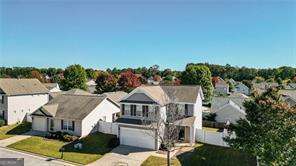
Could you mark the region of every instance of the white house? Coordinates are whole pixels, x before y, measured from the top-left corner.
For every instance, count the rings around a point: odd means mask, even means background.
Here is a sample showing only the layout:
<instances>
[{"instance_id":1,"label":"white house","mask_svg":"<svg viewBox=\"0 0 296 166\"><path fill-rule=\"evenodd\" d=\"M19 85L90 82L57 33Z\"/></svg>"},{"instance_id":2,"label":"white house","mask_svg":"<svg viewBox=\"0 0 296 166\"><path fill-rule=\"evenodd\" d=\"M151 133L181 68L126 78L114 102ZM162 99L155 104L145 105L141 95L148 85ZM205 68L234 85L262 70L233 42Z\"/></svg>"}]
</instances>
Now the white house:
<instances>
[{"instance_id":1,"label":"white house","mask_svg":"<svg viewBox=\"0 0 296 166\"><path fill-rule=\"evenodd\" d=\"M212 81L214 88L214 92L218 94L229 94L229 85L220 77L214 77L213 76Z\"/></svg>"},{"instance_id":2,"label":"white house","mask_svg":"<svg viewBox=\"0 0 296 166\"><path fill-rule=\"evenodd\" d=\"M147 128L147 123L153 124L156 119L163 119L165 122L167 115L167 108L168 104L176 104L181 111L182 116L183 117L174 122L180 127L179 140L193 144L195 141L196 129L202 129L202 106L203 94L200 86L142 86L135 89L121 100L121 117L116 120L119 127L119 136L121 144L145 148L152 149L158 149L161 143L157 136L159 128Z\"/></svg>"},{"instance_id":3,"label":"white house","mask_svg":"<svg viewBox=\"0 0 296 166\"><path fill-rule=\"evenodd\" d=\"M58 83L44 83L43 85L48 89L50 93L60 92L61 91L59 86Z\"/></svg>"},{"instance_id":4,"label":"white house","mask_svg":"<svg viewBox=\"0 0 296 166\"><path fill-rule=\"evenodd\" d=\"M234 93L227 97L213 97L210 112L216 114L215 120L218 122L225 123L228 121L231 123L235 124L237 120L242 119L244 119L246 115L244 106L243 105L244 101L248 100L249 98L243 94L238 93Z\"/></svg>"},{"instance_id":5,"label":"white house","mask_svg":"<svg viewBox=\"0 0 296 166\"><path fill-rule=\"evenodd\" d=\"M234 90L234 92L239 93L245 94L246 95L250 95L250 91L249 87L248 87L244 84L240 82L236 84Z\"/></svg>"},{"instance_id":6,"label":"white house","mask_svg":"<svg viewBox=\"0 0 296 166\"><path fill-rule=\"evenodd\" d=\"M45 104L49 101L49 91L45 87L39 80L35 79L8 79L0 78L0 114L5 120L7 124L12 124L26 120L27 121L31 121L30 114Z\"/></svg>"},{"instance_id":7,"label":"white house","mask_svg":"<svg viewBox=\"0 0 296 166\"><path fill-rule=\"evenodd\" d=\"M32 113L32 129L34 130L47 132L48 131L62 131L67 132L74 135L81 136L85 136L94 131L96 131L96 126L99 121L112 122L116 119L116 115L120 110L119 105L107 97L105 96L90 95L86 95L87 91L86 93L82 95L70 93L66 94L62 94L52 99L49 103Z\"/></svg>"},{"instance_id":8,"label":"white house","mask_svg":"<svg viewBox=\"0 0 296 166\"><path fill-rule=\"evenodd\" d=\"M90 93L94 94L96 90L96 85L97 85L95 81L96 80L90 80L86 83L87 87L87 91Z\"/></svg>"}]
</instances>

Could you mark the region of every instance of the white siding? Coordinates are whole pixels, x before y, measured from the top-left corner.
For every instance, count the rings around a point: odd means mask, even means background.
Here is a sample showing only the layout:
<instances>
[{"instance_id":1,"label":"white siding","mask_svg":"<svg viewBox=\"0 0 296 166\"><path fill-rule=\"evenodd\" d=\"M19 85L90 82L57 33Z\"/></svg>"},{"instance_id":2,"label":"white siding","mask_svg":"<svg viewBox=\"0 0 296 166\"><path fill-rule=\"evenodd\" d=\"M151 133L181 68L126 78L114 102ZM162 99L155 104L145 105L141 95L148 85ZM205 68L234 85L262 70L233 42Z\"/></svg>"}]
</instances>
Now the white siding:
<instances>
[{"instance_id":1,"label":"white siding","mask_svg":"<svg viewBox=\"0 0 296 166\"><path fill-rule=\"evenodd\" d=\"M108 122L112 122L113 113L114 114L120 112L120 109L112 103L106 99L105 99L88 115L82 120L82 127L81 136L85 136L92 132L100 119L101 120Z\"/></svg>"},{"instance_id":2,"label":"white siding","mask_svg":"<svg viewBox=\"0 0 296 166\"><path fill-rule=\"evenodd\" d=\"M43 132L47 131L47 118L45 117L33 116L32 121L32 129L38 131L45 131Z\"/></svg>"},{"instance_id":3,"label":"white siding","mask_svg":"<svg viewBox=\"0 0 296 166\"><path fill-rule=\"evenodd\" d=\"M223 123L227 121L231 121L229 122L235 124L237 120L241 119L239 118L245 119L245 114L241 112L236 108L232 107L226 107L229 109L223 109L219 111L216 112L216 116L217 115L215 119L217 122L221 122Z\"/></svg>"},{"instance_id":4,"label":"white siding","mask_svg":"<svg viewBox=\"0 0 296 166\"><path fill-rule=\"evenodd\" d=\"M7 104L7 122L8 124L12 124L23 121L24 119L29 118L26 120L30 121L32 121L31 120L30 116L27 116L45 104L49 101L49 95L47 94L36 94L34 95L27 95L13 96L9 96L7 99L8 103Z\"/></svg>"}]
</instances>

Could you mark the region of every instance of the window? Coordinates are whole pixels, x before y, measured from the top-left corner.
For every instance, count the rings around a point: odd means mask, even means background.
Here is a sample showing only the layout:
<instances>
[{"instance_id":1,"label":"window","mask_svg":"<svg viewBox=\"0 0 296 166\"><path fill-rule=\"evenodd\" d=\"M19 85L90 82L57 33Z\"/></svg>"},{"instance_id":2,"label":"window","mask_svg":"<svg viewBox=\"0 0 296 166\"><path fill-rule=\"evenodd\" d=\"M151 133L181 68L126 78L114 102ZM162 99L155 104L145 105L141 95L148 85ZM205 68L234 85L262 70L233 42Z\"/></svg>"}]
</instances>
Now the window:
<instances>
[{"instance_id":1,"label":"window","mask_svg":"<svg viewBox=\"0 0 296 166\"><path fill-rule=\"evenodd\" d=\"M156 105L154 112L154 116L156 117L158 115L159 111L159 107L157 106Z\"/></svg>"},{"instance_id":2,"label":"window","mask_svg":"<svg viewBox=\"0 0 296 166\"><path fill-rule=\"evenodd\" d=\"M131 116L136 116L136 105L131 105Z\"/></svg>"},{"instance_id":3,"label":"window","mask_svg":"<svg viewBox=\"0 0 296 166\"><path fill-rule=\"evenodd\" d=\"M50 119L50 131L53 131L54 129L54 120L52 119Z\"/></svg>"},{"instance_id":4,"label":"window","mask_svg":"<svg viewBox=\"0 0 296 166\"><path fill-rule=\"evenodd\" d=\"M2 104L4 104L4 94L3 96L2 94L0 99Z\"/></svg>"},{"instance_id":5,"label":"window","mask_svg":"<svg viewBox=\"0 0 296 166\"><path fill-rule=\"evenodd\" d=\"M121 107L122 111L122 115L125 115L125 105L124 104L120 105L123 107Z\"/></svg>"},{"instance_id":6,"label":"window","mask_svg":"<svg viewBox=\"0 0 296 166\"><path fill-rule=\"evenodd\" d=\"M188 104L185 104L185 114L187 117L188 113Z\"/></svg>"},{"instance_id":7,"label":"window","mask_svg":"<svg viewBox=\"0 0 296 166\"><path fill-rule=\"evenodd\" d=\"M75 123L74 121L61 120L61 129L64 130L69 130L74 131L74 127Z\"/></svg>"},{"instance_id":8,"label":"window","mask_svg":"<svg viewBox=\"0 0 296 166\"><path fill-rule=\"evenodd\" d=\"M144 117L148 117L148 106L142 106L142 116Z\"/></svg>"},{"instance_id":9,"label":"window","mask_svg":"<svg viewBox=\"0 0 296 166\"><path fill-rule=\"evenodd\" d=\"M75 122L73 121L68 121L68 130L74 131L74 126Z\"/></svg>"}]
</instances>

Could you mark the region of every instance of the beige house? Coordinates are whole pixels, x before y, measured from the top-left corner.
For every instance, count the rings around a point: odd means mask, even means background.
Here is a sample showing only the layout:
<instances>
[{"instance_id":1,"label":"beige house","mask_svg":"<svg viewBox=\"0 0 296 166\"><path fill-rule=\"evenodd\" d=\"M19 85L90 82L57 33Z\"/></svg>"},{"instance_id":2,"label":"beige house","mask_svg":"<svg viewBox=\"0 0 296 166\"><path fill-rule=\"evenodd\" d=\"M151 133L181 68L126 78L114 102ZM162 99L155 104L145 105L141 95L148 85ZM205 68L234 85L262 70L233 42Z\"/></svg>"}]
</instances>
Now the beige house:
<instances>
[{"instance_id":1,"label":"beige house","mask_svg":"<svg viewBox=\"0 0 296 166\"><path fill-rule=\"evenodd\" d=\"M39 80L35 79L12 79L0 78L0 116L4 118L7 124L13 124L18 122L27 121L31 121L30 114L45 104L49 101L49 92L46 88Z\"/></svg>"},{"instance_id":2,"label":"beige house","mask_svg":"<svg viewBox=\"0 0 296 166\"><path fill-rule=\"evenodd\" d=\"M99 121L112 122L116 119L116 115L120 110L119 105L112 100L107 97L108 96L87 95L87 92L81 93L82 90L72 90L71 93L62 94L52 99L49 103L32 113L32 126L33 130L42 131L46 132L49 131L62 131L67 132L74 135L81 136L85 136L94 131L96 131L96 126ZM72 92L78 92L75 94Z\"/></svg>"},{"instance_id":3,"label":"beige house","mask_svg":"<svg viewBox=\"0 0 296 166\"><path fill-rule=\"evenodd\" d=\"M121 144L157 150L160 146L161 143L156 134L158 129L158 133L162 133L159 128L151 128L147 129L147 124L151 123L152 124L159 120L166 121L166 119L168 114L167 109L168 104L175 104L180 112L180 116L175 122L180 128L179 141L193 144L195 142L196 130L198 129L202 129L202 104L203 94L200 86L142 86L137 88L127 95L120 101L121 107L121 117L116 120L119 125L119 136Z\"/></svg>"}]
</instances>

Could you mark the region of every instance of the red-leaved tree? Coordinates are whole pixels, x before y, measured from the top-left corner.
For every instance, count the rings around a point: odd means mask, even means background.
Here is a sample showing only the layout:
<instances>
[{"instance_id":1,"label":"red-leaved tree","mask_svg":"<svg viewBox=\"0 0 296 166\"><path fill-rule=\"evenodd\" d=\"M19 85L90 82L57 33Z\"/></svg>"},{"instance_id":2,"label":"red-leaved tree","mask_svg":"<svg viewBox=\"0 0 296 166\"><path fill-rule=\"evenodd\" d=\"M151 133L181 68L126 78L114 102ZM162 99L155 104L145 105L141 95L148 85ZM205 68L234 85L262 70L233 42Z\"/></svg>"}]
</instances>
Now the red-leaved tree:
<instances>
[{"instance_id":1,"label":"red-leaved tree","mask_svg":"<svg viewBox=\"0 0 296 166\"><path fill-rule=\"evenodd\" d=\"M122 72L120 75L118 82L119 89L124 91L129 92L133 90L135 88L141 85L141 83L137 76L131 71L129 69L128 71Z\"/></svg>"}]
</instances>

